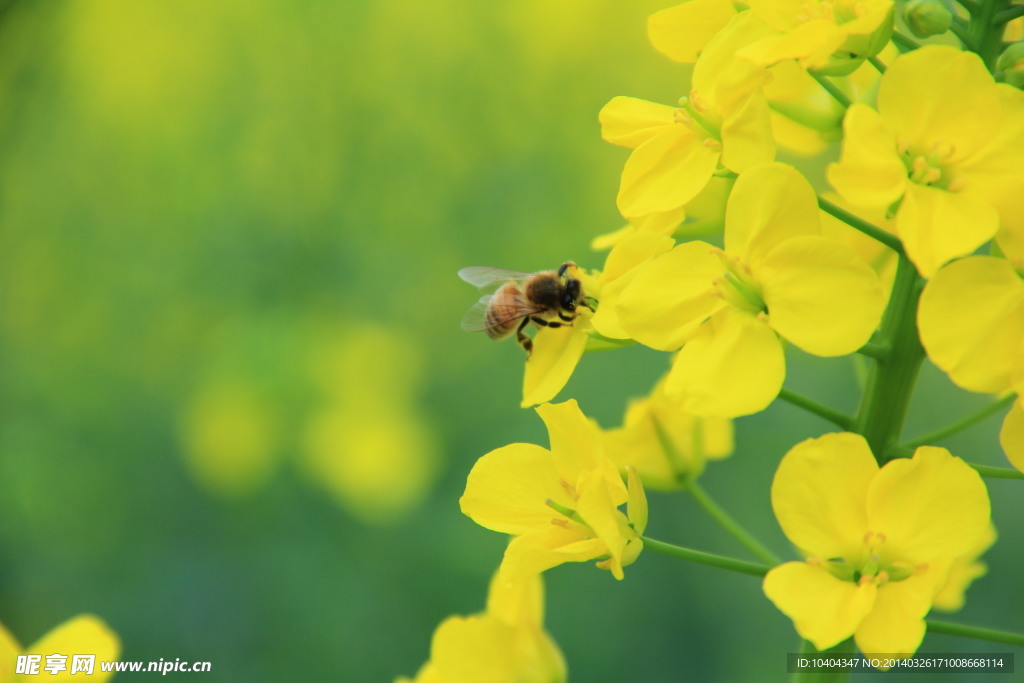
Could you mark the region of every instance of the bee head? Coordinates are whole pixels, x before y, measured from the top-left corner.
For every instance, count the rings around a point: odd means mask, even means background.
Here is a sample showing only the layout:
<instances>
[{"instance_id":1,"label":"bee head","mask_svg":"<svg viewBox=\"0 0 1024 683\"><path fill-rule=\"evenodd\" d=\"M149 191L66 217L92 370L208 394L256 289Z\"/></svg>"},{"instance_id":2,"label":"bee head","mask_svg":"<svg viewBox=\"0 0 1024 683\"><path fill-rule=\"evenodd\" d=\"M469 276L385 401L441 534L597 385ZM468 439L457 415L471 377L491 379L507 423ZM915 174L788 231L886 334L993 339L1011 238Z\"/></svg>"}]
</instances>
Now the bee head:
<instances>
[{"instance_id":1,"label":"bee head","mask_svg":"<svg viewBox=\"0 0 1024 683\"><path fill-rule=\"evenodd\" d=\"M562 295L560 304L563 309L570 312L575 311L581 295L581 283L578 279L572 278L567 278Z\"/></svg>"}]
</instances>

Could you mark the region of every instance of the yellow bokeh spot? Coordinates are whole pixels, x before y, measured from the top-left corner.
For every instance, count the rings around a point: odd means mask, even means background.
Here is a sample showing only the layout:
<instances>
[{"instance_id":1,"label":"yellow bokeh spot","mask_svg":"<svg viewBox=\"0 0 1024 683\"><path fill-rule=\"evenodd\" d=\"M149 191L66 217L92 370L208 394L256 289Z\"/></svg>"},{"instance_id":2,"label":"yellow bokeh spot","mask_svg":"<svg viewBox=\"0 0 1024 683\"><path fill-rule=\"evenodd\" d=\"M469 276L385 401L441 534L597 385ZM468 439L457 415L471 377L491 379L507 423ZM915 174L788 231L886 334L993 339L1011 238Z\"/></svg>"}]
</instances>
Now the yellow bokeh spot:
<instances>
[{"instance_id":1,"label":"yellow bokeh spot","mask_svg":"<svg viewBox=\"0 0 1024 683\"><path fill-rule=\"evenodd\" d=\"M304 464L310 477L325 487L341 505L354 515L369 523L384 523L392 521L416 506L420 502L433 478L436 467L435 449L427 427L408 412L363 411L329 408L309 419L304 436Z\"/></svg>"},{"instance_id":2,"label":"yellow bokeh spot","mask_svg":"<svg viewBox=\"0 0 1024 683\"><path fill-rule=\"evenodd\" d=\"M182 429L187 465L198 482L212 493L231 498L250 494L263 486L273 473L278 461L279 429L274 410L250 387L237 381L215 380L200 390L187 407L182 422Z\"/></svg>"},{"instance_id":3,"label":"yellow bokeh spot","mask_svg":"<svg viewBox=\"0 0 1024 683\"><path fill-rule=\"evenodd\" d=\"M306 368L320 394L321 404L306 421L301 433L302 465L311 479L328 490L342 507L371 524L392 522L418 505L434 479L437 468L437 451L429 424L420 417L417 396L422 360L408 336L383 326L366 324L354 327L319 330Z\"/></svg>"}]
</instances>

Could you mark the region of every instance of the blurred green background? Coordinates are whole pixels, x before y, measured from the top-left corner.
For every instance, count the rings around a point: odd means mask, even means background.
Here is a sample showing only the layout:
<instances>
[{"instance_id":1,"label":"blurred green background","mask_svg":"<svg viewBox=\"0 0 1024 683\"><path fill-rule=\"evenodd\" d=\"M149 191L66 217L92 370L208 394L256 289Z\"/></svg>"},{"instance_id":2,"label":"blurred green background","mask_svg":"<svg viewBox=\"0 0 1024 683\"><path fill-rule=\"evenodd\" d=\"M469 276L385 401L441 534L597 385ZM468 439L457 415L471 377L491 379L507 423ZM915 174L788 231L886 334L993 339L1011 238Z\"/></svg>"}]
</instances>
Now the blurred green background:
<instances>
[{"instance_id":1,"label":"blurred green background","mask_svg":"<svg viewBox=\"0 0 1024 683\"><path fill-rule=\"evenodd\" d=\"M596 112L615 94L672 102L688 89L686 71L656 54L645 41L645 18L665 0L380 1L12 0L0 9L0 620L26 645L74 613L96 612L121 635L124 660L209 660L216 681L293 680L390 681L396 674L413 674L427 657L431 631L447 614L479 612L505 541L459 514L457 500L474 459L515 440L547 444L539 418L518 408L523 352L459 330L459 319L479 295L454 276L460 266L479 264L526 270L550 268L569 258L596 268L604 258L587 247L592 236L620 227L613 199L625 151L601 142ZM784 678L785 653L799 647L792 625L763 598L757 580L646 553L620 583L589 565L562 566L548 573L548 628L564 650L574 681L772 680ZM779 553L787 546L770 512L767 489L779 457L793 444L830 428L785 404L737 423L738 452L706 473L706 489ZM971 590L963 622L1021 630L1021 482L989 482L1001 540L988 555L991 573ZM666 366L665 355L634 348L587 357L565 392L608 427L619 423L627 397L645 394ZM684 496L652 495L651 535L706 550L745 556ZM858 392L851 360L811 360L793 353L789 385L850 411ZM958 391L927 368L907 432L916 435L987 401ZM994 420L949 444L969 460L1001 465ZM1004 652L1008 647L929 636L921 650Z\"/></svg>"}]
</instances>

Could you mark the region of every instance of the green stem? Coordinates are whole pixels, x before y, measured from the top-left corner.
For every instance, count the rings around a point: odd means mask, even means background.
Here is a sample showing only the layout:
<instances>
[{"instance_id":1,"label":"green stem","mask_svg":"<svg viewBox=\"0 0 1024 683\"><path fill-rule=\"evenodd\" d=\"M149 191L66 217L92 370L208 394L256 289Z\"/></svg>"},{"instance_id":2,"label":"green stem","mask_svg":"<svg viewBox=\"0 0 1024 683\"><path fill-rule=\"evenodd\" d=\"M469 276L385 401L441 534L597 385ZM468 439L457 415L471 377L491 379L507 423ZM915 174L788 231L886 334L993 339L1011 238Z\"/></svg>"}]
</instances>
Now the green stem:
<instances>
[{"instance_id":1,"label":"green stem","mask_svg":"<svg viewBox=\"0 0 1024 683\"><path fill-rule=\"evenodd\" d=\"M1024 5L1014 5L994 15L993 20L995 24L1002 26L1009 22L1021 17L1024 16Z\"/></svg>"},{"instance_id":2,"label":"green stem","mask_svg":"<svg viewBox=\"0 0 1024 683\"><path fill-rule=\"evenodd\" d=\"M853 103L838 87L825 77L817 74L813 71L808 70L807 73L813 77L842 107L847 108Z\"/></svg>"},{"instance_id":3,"label":"green stem","mask_svg":"<svg viewBox=\"0 0 1024 683\"><path fill-rule=\"evenodd\" d=\"M673 557L689 561L725 569L736 572L754 576L764 576L772 567L743 561L727 557L695 550L663 542L645 536L642 537L644 548Z\"/></svg>"},{"instance_id":4,"label":"green stem","mask_svg":"<svg viewBox=\"0 0 1024 683\"><path fill-rule=\"evenodd\" d=\"M987 478L1002 479L1019 479L1024 480L1024 472L1011 468L1003 468L972 463L967 463L982 476Z\"/></svg>"},{"instance_id":5,"label":"green stem","mask_svg":"<svg viewBox=\"0 0 1024 683\"><path fill-rule=\"evenodd\" d=\"M709 515L724 529L761 560L773 566L779 564L780 560L769 550L759 542L716 503L698 483L695 479L686 479L685 484L688 490L694 498Z\"/></svg>"},{"instance_id":6,"label":"green stem","mask_svg":"<svg viewBox=\"0 0 1024 683\"><path fill-rule=\"evenodd\" d=\"M949 30L958 38L966 49L973 52L977 52L977 47L974 42L974 39L969 32L968 28L954 21L950 26Z\"/></svg>"},{"instance_id":7,"label":"green stem","mask_svg":"<svg viewBox=\"0 0 1024 683\"><path fill-rule=\"evenodd\" d=\"M987 0L977 4L976 11L972 12L966 32L965 46L980 56L990 72L994 72L996 62L1002 49L1002 39L1005 23L1000 20L1010 8L1010 0Z\"/></svg>"},{"instance_id":8,"label":"green stem","mask_svg":"<svg viewBox=\"0 0 1024 683\"><path fill-rule=\"evenodd\" d=\"M970 626L928 619L926 623L928 632L962 637L1020 646L1024 646L1024 634L1015 633L986 628Z\"/></svg>"},{"instance_id":9,"label":"green stem","mask_svg":"<svg viewBox=\"0 0 1024 683\"><path fill-rule=\"evenodd\" d=\"M777 397L820 417L834 424L844 430L850 430L853 424L853 419L849 416L790 390L783 388Z\"/></svg>"},{"instance_id":10,"label":"green stem","mask_svg":"<svg viewBox=\"0 0 1024 683\"><path fill-rule=\"evenodd\" d=\"M869 378L863 400L854 422L854 430L864 436L880 464L884 464L888 457L887 451L898 442L918 373L925 354L918 337L916 326L916 316L920 279L914 266L905 256L901 255L890 297L879 331L880 342L892 350L888 358L877 360Z\"/></svg>"},{"instance_id":11,"label":"green stem","mask_svg":"<svg viewBox=\"0 0 1024 683\"><path fill-rule=\"evenodd\" d=\"M925 435L903 443L902 446L912 448L935 443L965 430L1007 407L1016 399L1016 394L1011 393L991 403L982 409L952 424Z\"/></svg>"},{"instance_id":12,"label":"green stem","mask_svg":"<svg viewBox=\"0 0 1024 683\"><path fill-rule=\"evenodd\" d=\"M884 74L886 71L886 65L879 59L875 56L870 56L872 57L868 57L868 61L880 74Z\"/></svg>"},{"instance_id":13,"label":"green stem","mask_svg":"<svg viewBox=\"0 0 1024 683\"><path fill-rule=\"evenodd\" d=\"M903 253L901 242L897 237L853 214L823 197L819 196L818 201L819 207L827 213L857 230L880 242L898 253Z\"/></svg>"},{"instance_id":14,"label":"green stem","mask_svg":"<svg viewBox=\"0 0 1024 683\"><path fill-rule=\"evenodd\" d=\"M894 43L905 52L918 49L920 44L908 36L897 31L893 31L891 39L893 43Z\"/></svg>"},{"instance_id":15,"label":"green stem","mask_svg":"<svg viewBox=\"0 0 1024 683\"><path fill-rule=\"evenodd\" d=\"M977 3L973 0L957 0L957 3L961 5L968 13L972 14L977 11Z\"/></svg>"},{"instance_id":16,"label":"green stem","mask_svg":"<svg viewBox=\"0 0 1024 683\"><path fill-rule=\"evenodd\" d=\"M888 358L891 352L891 349L881 344L871 342L867 342L864 346L857 350L857 353L880 361Z\"/></svg>"},{"instance_id":17,"label":"green stem","mask_svg":"<svg viewBox=\"0 0 1024 683\"><path fill-rule=\"evenodd\" d=\"M778 564L779 560L728 514L724 509L720 507L694 478L689 475L690 467L666 431L658 418L652 415L651 419L662 450L671 464L677 478L711 517L731 535L760 559L773 565ZM694 430L692 448L698 462L704 460L704 445L703 434L698 425Z\"/></svg>"}]
</instances>

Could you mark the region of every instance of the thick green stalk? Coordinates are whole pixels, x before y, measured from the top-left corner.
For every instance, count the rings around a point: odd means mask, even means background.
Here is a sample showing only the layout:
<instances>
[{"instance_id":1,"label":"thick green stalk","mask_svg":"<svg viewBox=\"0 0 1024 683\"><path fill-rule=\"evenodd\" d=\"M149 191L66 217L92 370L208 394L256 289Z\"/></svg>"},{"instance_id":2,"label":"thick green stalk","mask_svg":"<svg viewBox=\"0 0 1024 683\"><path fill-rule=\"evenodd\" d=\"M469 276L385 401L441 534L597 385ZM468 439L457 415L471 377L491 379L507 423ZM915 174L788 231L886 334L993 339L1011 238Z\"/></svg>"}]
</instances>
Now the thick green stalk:
<instances>
[{"instance_id":1,"label":"thick green stalk","mask_svg":"<svg viewBox=\"0 0 1024 683\"><path fill-rule=\"evenodd\" d=\"M972 12L968 26L965 46L979 55L990 72L994 72L996 62L1002 50L1002 38L1005 26L1002 20L1004 11L1010 6L1010 0L985 0L976 4L976 11Z\"/></svg>"},{"instance_id":2,"label":"thick green stalk","mask_svg":"<svg viewBox=\"0 0 1024 683\"><path fill-rule=\"evenodd\" d=\"M869 377L863 401L854 422L854 430L864 436L880 465L887 460L886 451L898 442L924 354L917 332L916 319L920 280L914 265L901 254L889 302L883 318L879 334L881 343L890 349L889 355L876 361Z\"/></svg>"}]
</instances>

